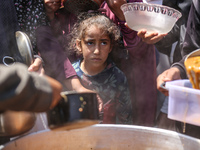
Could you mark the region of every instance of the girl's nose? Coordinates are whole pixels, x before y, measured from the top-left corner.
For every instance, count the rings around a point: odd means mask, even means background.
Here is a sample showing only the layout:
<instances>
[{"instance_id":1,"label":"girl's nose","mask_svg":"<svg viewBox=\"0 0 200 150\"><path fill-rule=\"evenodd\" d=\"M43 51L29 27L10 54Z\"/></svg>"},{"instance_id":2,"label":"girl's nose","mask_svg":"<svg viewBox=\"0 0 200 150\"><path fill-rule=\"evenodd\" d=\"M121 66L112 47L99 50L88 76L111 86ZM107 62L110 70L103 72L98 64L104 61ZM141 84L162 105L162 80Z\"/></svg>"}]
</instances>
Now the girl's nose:
<instances>
[{"instance_id":1,"label":"girl's nose","mask_svg":"<svg viewBox=\"0 0 200 150\"><path fill-rule=\"evenodd\" d=\"M94 52L94 54L99 54L100 52L100 46L96 46Z\"/></svg>"}]
</instances>

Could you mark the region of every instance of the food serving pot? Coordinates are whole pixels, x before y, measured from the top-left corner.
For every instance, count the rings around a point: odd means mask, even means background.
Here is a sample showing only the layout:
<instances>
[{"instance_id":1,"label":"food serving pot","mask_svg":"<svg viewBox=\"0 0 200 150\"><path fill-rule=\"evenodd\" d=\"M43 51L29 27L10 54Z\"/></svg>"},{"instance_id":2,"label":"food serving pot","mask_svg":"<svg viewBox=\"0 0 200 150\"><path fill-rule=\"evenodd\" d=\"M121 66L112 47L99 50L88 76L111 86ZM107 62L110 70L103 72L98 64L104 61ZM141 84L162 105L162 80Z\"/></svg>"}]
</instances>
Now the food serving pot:
<instances>
[{"instance_id":1,"label":"food serving pot","mask_svg":"<svg viewBox=\"0 0 200 150\"><path fill-rule=\"evenodd\" d=\"M68 91L64 92L61 92L61 96L63 97L56 106L52 109L46 112L47 113L47 117L48 125L51 130L69 130L74 129L81 128L99 123L99 118L98 103L96 93L80 93L73 91ZM35 113L31 112L15 111L6 111L1 114L0 115L0 137L12 137L17 136L23 134L27 132L34 127L36 121L36 117Z\"/></svg>"},{"instance_id":2,"label":"food serving pot","mask_svg":"<svg viewBox=\"0 0 200 150\"><path fill-rule=\"evenodd\" d=\"M0 114L0 137L13 137L25 133L31 129L34 125L35 124L36 118L35 114L30 112L16 111L5 111L5 112Z\"/></svg>"},{"instance_id":3,"label":"food serving pot","mask_svg":"<svg viewBox=\"0 0 200 150\"><path fill-rule=\"evenodd\" d=\"M49 128L53 130L69 130L73 129L80 128L98 123L99 122L99 118L98 103L96 93L83 93L72 91L68 91L64 92L61 92L61 96L63 97L55 107L47 112L47 116L48 124Z\"/></svg>"},{"instance_id":4,"label":"food serving pot","mask_svg":"<svg viewBox=\"0 0 200 150\"><path fill-rule=\"evenodd\" d=\"M67 131L57 131L47 130L40 132L28 135L13 141L3 146L2 150L64 150L117 150L200 150L200 140L198 139L183 135L176 132L167 130L149 127L138 126L130 125L119 125L103 124L95 125L80 129L73 130Z\"/></svg>"},{"instance_id":5,"label":"food serving pot","mask_svg":"<svg viewBox=\"0 0 200 150\"><path fill-rule=\"evenodd\" d=\"M190 53L189 53L185 59L184 64L186 69L187 75L189 79L192 84L193 88L198 89L200 89L200 67L199 69L200 63L200 49L198 49L194 51Z\"/></svg>"}]
</instances>

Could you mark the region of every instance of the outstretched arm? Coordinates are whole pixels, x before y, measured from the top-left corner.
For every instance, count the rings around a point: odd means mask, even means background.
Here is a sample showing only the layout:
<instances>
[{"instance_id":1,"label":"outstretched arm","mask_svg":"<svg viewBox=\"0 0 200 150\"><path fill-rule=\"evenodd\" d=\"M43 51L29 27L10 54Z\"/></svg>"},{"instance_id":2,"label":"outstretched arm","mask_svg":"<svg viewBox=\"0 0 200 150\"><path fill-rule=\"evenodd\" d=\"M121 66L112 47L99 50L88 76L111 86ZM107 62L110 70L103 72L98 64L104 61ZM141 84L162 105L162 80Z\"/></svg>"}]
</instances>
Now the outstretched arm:
<instances>
[{"instance_id":1,"label":"outstretched arm","mask_svg":"<svg viewBox=\"0 0 200 150\"><path fill-rule=\"evenodd\" d=\"M51 108L54 107L61 98L60 93L62 91L62 87L60 83L57 81L49 77L45 76L39 76L37 73L33 72L31 73L27 71L27 67L25 65L21 64L15 64L15 65L8 67L1 65L0 66L0 75L1 73L0 80L0 111L10 110L21 111L25 111L42 112L46 111Z\"/></svg>"}]
</instances>

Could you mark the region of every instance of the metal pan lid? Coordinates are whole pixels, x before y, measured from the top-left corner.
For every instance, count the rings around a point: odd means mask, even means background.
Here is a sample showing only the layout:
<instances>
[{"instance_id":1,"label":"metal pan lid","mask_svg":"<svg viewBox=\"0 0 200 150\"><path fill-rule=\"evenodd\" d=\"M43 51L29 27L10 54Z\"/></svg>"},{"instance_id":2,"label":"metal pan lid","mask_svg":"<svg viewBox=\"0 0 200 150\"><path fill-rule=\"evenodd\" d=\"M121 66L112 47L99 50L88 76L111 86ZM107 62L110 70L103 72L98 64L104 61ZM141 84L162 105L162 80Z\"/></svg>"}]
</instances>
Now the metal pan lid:
<instances>
[{"instance_id":1,"label":"metal pan lid","mask_svg":"<svg viewBox=\"0 0 200 150\"><path fill-rule=\"evenodd\" d=\"M32 63L34 58L33 54L33 50L30 40L26 34L20 31L17 31L15 35L16 35L16 39L19 52L23 59L25 64L28 66L30 66Z\"/></svg>"}]
</instances>

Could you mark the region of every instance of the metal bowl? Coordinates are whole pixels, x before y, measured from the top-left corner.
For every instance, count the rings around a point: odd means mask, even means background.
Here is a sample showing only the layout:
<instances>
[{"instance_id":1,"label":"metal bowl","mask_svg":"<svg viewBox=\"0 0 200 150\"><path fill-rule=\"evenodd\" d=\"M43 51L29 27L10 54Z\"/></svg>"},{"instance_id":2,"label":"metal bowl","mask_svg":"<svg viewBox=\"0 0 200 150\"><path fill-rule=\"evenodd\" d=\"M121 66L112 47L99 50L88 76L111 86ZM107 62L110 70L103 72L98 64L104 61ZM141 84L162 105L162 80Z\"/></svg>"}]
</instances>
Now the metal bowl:
<instances>
[{"instance_id":1,"label":"metal bowl","mask_svg":"<svg viewBox=\"0 0 200 150\"><path fill-rule=\"evenodd\" d=\"M138 2L135 2L131 3L123 4L121 7L122 12L123 11L127 24L130 28L136 31L138 31L142 29L146 29L149 33L153 32L157 32L161 34L168 33L173 27L176 22L182 15L180 12L174 9L163 5L154 4L142 3Z\"/></svg>"},{"instance_id":2,"label":"metal bowl","mask_svg":"<svg viewBox=\"0 0 200 150\"><path fill-rule=\"evenodd\" d=\"M110 124L105 125L101 125L96 125L85 128L67 131L45 131L34 134L29 135L13 141L5 145L4 146L3 150L58 150L56 149L63 150L80 150L78 149L85 150L200 150L200 140L198 139L187 136L172 131L161 129L148 127L125 125L108 125Z\"/></svg>"},{"instance_id":3,"label":"metal bowl","mask_svg":"<svg viewBox=\"0 0 200 150\"><path fill-rule=\"evenodd\" d=\"M34 126L36 119L35 113L22 111L7 111L5 112L0 114L0 137L12 137L20 135L27 132Z\"/></svg>"}]
</instances>

